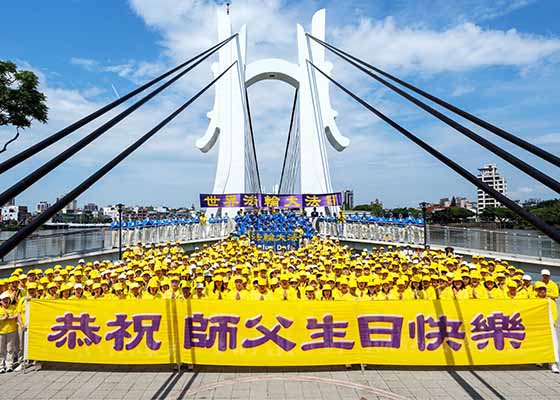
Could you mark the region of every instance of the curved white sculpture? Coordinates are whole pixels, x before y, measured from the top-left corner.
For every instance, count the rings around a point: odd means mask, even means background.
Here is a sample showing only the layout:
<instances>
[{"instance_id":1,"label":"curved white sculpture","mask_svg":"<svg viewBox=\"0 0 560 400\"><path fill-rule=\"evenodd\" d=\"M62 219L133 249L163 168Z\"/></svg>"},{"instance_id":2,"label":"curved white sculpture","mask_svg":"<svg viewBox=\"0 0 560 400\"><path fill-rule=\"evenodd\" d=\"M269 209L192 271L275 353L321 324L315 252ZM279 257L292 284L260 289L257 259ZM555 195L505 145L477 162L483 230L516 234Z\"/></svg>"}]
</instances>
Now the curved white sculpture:
<instances>
[{"instance_id":1,"label":"curved white sculpture","mask_svg":"<svg viewBox=\"0 0 560 400\"><path fill-rule=\"evenodd\" d=\"M248 132L244 92L246 88L262 80L281 80L299 89L298 97L300 137L300 163L301 193L333 193L324 138L338 151L344 150L349 144L349 139L340 133L335 121L337 113L331 107L329 95L329 81L308 65L308 59L329 75L333 65L325 61L325 48L319 45L312 46L302 26L297 24L298 65L281 59L267 59L255 61L246 66L246 26L241 27L237 41L223 47L219 52L219 62L211 65L215 77L235 60L239 60L237 71L233 69L217 83L213 110L207 114L210 119L210 123L205 135L196 142L196 146L203 152L209 151L219 138L219 154L213 193L217 194L250 192L254 188L247 188L245 180L245 136ZM224 9L218 9L218 40L222 41L231 36L231 17ZM315 13L312 20L312 35L325 41L325 21L326 13L323 8Z\"/></svg>"}]
</instances>

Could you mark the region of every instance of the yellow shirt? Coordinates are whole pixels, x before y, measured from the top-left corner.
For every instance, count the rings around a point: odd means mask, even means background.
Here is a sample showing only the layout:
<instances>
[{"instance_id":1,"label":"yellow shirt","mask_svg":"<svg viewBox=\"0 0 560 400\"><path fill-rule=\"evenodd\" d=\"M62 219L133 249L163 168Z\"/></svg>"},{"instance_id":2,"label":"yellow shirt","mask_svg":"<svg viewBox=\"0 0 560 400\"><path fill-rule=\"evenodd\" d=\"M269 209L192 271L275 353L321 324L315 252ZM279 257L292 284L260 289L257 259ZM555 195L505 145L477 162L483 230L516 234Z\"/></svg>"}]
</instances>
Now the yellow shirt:
<instances>
[{"instance_id":1,"label":"yellow shirt","mask_svg":"<svg viewBox=\"0 0 560 400\"><path fill-rule=\"evenodd\" d=\"M254 300L258 301L265 300L275 300L276 298L274 294L269 290L266 293L262 294L259 291L255 291L251 293L251 299Z\"/></svg>"},{"instance_id":2,"label":"yellow shirt","mask_svg":"<svg viewBox=\"0 0 560 400\"><path fill-rule=\"evenodd\" d=\"M556 300L559 296L559 289L557 284L551 280L548 280L550 281L546 284L545 284L547 291L547 297L551 298L554 300Z\"/></svg>"},{"instance_id":3,"label":"yellow shirt","mask_svg":"<svg viewBox=\"0 0 560 400\"><path fill-rule=\"evenodd\" d=\"M471 298L482 299L487 299L488 297L488 293L487 289L483 286L479 285L475 288L471 287L467 289L471 294Z\"/></svg>"},{"instance_id":4,"label":"yellow shirt","mask_svg":"<svg viewBox=\"0 0 560 400\"><path fill-rule=\"evenodd\" d=\"M279 300L297 300L297 292L294 288L290 287L286 288L288 289L283 289L282 287L278 287L274 292L275 297Z\"/></svg>"},{"instance_id":5,"label":"yellow shirt","mask_svg":"<svg viewBox=\"0 0 560 400\"><path fill-rule=\"evenodd\" d=\"M499 288L496 287L489 291L489 298L496 299L505 299L505 294L503 290Z\"/></svg>"},{"instance_id":6,"label":"yellow shirt","mask_svg":"<svg viewBox=\"0 0 560 400\"><path fill-rule=\"evenodd\" d=\"M466 300L470 298L471 298L470 294L468 289L461 289L456 292L454 298L460 300Z\"/></svg>"},{"instance_id":7,"label":"yellow shirt","mask_svg":"<svg viewBox=\"0 0 560 400\"><path fill-rule=\"evenodd\" d=\"M437 296L435 288L432 286L431 286L426 289L424 289L420 292L423 300L437 300Z\"/></svg>"},{"instance_id":8,"label":"yellow shirt","mask_svg":"<svg viewBox=\"0 0 560 400\"><path fill-rule=\"evenodd\" d=\"M6 334L18 331L17 330L17 318L12 318L18 315L19 312L16 306L8 306L8 308L0 307L0 318L10 318L8 319L0 319L0 334Z\"/></svg>"},{"instance_id":9,"label":"yellow shirt","mask_svg":"<svg viewBox=\"0 0 560 400\"><path fill-rule=\"evenodd\" d=\"M354 301L358 299L349 292L348 292L345 294L340 293L336 298L336 300L345 301Z\"/></svg>"},{"instance_id":10,"label":"yellow shirt","mask_svg":"<svg viewBox=\"0 0 560 400\"><path fill-rule=\"evenodd\" d=\"M249 300L250 298L249 292L245 290L237 291L238 290L233 290L227 293L227 299L230 300Z\"/></svg>"},{"instance_id":11,"label":"yellow shirt","mask_svg":"<svg viewBox=\"0 0 560 400\"><path fill-rule=\"evenodd\" d=\"M445 287L440 293L440 294L439 298L442 300L453 300L455 297L453 291L451 287Z\"/></svg>"}]
</instances>

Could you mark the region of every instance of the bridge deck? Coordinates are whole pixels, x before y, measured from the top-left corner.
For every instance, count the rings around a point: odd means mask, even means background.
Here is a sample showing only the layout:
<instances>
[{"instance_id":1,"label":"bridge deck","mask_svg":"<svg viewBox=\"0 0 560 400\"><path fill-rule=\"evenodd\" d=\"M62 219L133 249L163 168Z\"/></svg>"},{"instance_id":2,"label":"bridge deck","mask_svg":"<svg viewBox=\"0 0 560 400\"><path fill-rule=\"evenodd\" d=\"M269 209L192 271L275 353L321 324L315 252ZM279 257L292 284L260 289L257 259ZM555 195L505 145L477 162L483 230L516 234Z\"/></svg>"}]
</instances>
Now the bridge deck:
<instances>
[{"instance_id":1,"label":"bridge deck","mask_svg":"<svg viewBox=\"0 0 560 400\"><path fill-rule=\"evenodd\" d=\"M324 400L345 399L504 399L560 399L560 378L549 371L535 366L509 367L490 367L470 369L397 368L393 367L379 368L369 367L362 371L356 366L349 370L343 367L274 369L260 368L247 369L216 367L199 367L192 371L173 372L169 367L118 367L48 364L41 370L0 375L0 399L195 399L320 399Z\"/></svg>"}]
</instances>

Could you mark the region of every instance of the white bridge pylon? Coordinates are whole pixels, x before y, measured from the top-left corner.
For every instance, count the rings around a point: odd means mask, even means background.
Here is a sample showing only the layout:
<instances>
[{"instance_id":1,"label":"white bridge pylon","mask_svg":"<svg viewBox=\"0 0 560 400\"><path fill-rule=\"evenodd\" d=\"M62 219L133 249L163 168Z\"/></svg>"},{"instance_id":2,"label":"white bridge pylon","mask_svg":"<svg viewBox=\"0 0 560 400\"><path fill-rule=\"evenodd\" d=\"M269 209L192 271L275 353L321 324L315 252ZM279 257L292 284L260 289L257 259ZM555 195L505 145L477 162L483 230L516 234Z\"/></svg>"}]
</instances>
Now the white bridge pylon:
<instances>
[{"instance_id":1,"label":"white bridge pylon","mask_svg":"<svg viewBox=\"0 0 560 400\"><path fill-rule=\"evenodd\" d=\"M337 114L331 107L329 95L329 81L318 73L308 64L308 60L330 75L333 65L325 60L325 48L319 45L311 46L303 27L297 24L298 63L294 64L285 60L272 58L259 60L246 64L246 50L247 46L246 25L241 26L238 38L219 50L219 61L211 66L215 77L237 60L238 68L233 68L215 84L215 96L213 109L207 115L210 120L209 126L204 136L195 143L202 152L208 152L220 138L216 173L213 190L214 194L254 192L259 188L248 187L245 177L246 140L249 133L247 122L245 104L245 89L262 80L281 80L298 89L299 125L300 189L302 193L333 193L328 164L325 138L338 151L344 150L349 144L349 139L339 132L335 120ZM232 31L230 14L222 9L218 9L218 38L220 42L231 36ZM325 41L325 10L321 9L315 13L312 19L311 35Z\"/></svg>"}]
</instances>

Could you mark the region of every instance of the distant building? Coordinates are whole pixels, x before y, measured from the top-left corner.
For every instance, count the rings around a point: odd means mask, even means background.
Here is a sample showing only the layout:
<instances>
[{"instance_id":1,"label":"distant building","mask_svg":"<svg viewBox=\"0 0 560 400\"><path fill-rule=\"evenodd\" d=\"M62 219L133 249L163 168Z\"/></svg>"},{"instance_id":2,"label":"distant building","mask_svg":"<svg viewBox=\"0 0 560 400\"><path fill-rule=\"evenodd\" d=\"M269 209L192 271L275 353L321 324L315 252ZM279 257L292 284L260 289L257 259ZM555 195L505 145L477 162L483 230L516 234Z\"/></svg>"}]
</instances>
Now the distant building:
<instances>
[{"instance_id":1,"label":"distant building","mask_svg":"<svg viewBox=\"0 0 560 400\"><path fill-rule=\"evenodd\" d=\"M345 210L349 210L353 209L354 205L353 199L354 193L353 195L353 190L346 190L344 191L343 192L343 207Z\"/></svg>"},{"instance_id":2,"label":"distant building","mask_svg":"<svg viewBox=\"0 0 560 400\"><path fill-rule=\"evenodd\" d=\"M89 212L93 213L98 211L99 209L98 205L97 205L93 203L88 203L84 205L83 210L85 212Z\"/></svg>"},{"instance_id":3,"label":"distant building","mask_svg":"<svg viewBox=\"0 0 560 400\"><path fill-rule=\"evenodd\" d=\"M27 206L19 206L14 205L10 206L2 207L1 212L2 222L14 221L20 224L26 222L29 216L30 216L28 210Z\"/></svg>"},{"instance_id":4,"label":"distant building","mask_svg":"<svg viewBox=\"0 0 560 400\"><path fill-rule=\"evenodd\" d=\"M542 200L538 198L532 198L525 200L521 205L525 208L534 207L538 205Z\"/></svg>"},{"instance_id":5,"label":"distant building","mask_svg":"<svg viewBox=\"0 0 560 400\"><path fill-rule=\"evenodd\" d=\"M41 213L45 211L50 207L50 204L46 201L39 201L41 202L37 203L36 210L37 213Z\"/></svg>"},{"instance_id":6,"label":"distant building","mask_svg":"<svg viewBox=\"0 0 560 400\"><path fill-rule=\"evenodd\" d=\"M70 214L75 213L78 209L77 200L73 200L67 204L61 211L62 214ZM57 198L57 203L60 199L62 198Z\"/></svg>"},{"instance_id":7,"label":"distant building","mask_svg":"<svg viewBox=\"0 0 560 400\"><path fill-rule=\"evenodd\" d=\"M496 165L492 164L488 164L479 169L479 173L478 178L485 183L503 195L507 195L507 186L505 178L499 175ZM486 207L502 207L501 203L500 203L492 197L479 189L477 191L477 207L479 213Z\"/></svg>"},{"instance_id":8,"label":"distant building","mask_svg":"<svg viewBox=\"0 0 560 400\"><path fill-rule=\"evenodd\" d=\"M102 208L102 213L103 215L108 217L111 218L112 221L118 221L119 219L119 215L117 206L108 206Z\"/></svg>"}]
</instances>

